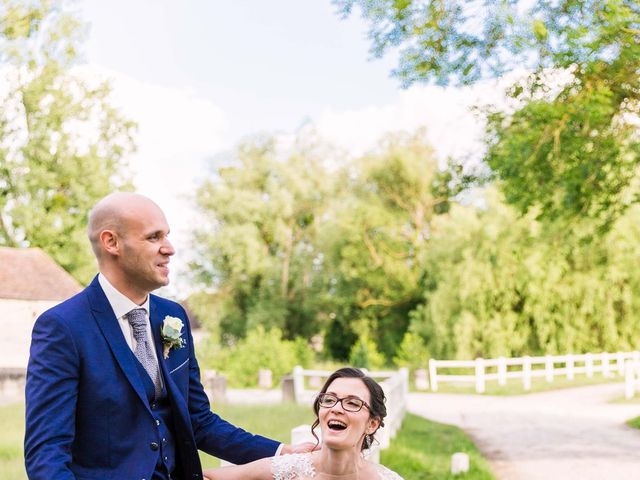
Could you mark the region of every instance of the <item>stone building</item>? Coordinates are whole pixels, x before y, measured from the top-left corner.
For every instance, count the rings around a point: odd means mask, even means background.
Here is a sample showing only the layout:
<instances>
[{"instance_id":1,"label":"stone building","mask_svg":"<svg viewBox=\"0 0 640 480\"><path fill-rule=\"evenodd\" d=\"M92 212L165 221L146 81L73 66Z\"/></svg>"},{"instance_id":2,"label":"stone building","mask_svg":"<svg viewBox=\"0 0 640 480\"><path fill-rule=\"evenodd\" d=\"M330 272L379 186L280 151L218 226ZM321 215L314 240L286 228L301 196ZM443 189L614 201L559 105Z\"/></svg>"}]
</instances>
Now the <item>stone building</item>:
<instances>
[{"instance_id":1,"label":"stone building","mask_svg":"<svg viewBox=\"0 0 640 480\"><path fill-rule=\"evenodd\" d=\"M39 248L14 248L0 247L0 369L26 369L28 360L31 332L36 318L46 310L79 292L82 287L73 277L58 265L55 261Z\"/></svg>"}]
</instances>

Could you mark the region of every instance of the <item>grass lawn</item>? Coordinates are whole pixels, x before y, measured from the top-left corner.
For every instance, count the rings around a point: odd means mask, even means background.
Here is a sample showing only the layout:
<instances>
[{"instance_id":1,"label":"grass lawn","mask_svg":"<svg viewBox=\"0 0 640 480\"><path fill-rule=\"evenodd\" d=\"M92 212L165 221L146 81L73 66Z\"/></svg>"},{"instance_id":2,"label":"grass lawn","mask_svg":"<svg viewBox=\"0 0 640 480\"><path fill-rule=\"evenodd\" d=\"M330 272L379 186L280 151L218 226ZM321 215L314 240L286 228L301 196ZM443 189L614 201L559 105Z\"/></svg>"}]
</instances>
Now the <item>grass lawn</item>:
<instances>
[{"instance_id":1,"label":"grass lawn","mask_svg":"<svg viewBox=\"0 0 640 480\"><path fill-rule=\"evenodd\" d=\"M24 403L0 406L0 423L2 430L0 437L0 480L22 480L27 478L24 470L23 455L24 423Z\"/></svg>"},{"instance_id":2,"label":"grass lawn","mask_svg":"<svg viewBox=\"0 0 640 480\"><path fill-rule=\"evenodd\" d=\"M390 448L381 452L381 463L394 470L406 480L444 480L449 479L472 480L493 480L494 478L487 463L467 436L459 428L432 422L417 416L408 414L405 418L401 429L391 443ZM470 458L470 469L467 474L454 476L450 474L451 455L456 452L466 452Z\"/></svg>"},{"instance_id":3,"label":"grass lawn","mask_svg":"<svg viewBox=\"0 0 640 480\"><path fill-rule=\"evenodd\" d=\"M442 479L454 478L449 474L451 454L460 451L470 454L471 469L468 474L454 477L461 480L489 480L494 478L490 472L488 466L466 435L458 428L434 423L409 414L390 448L382 452L382 462L403 476L405 480ZM290 428L303 424L312 424L313 416L310 407L288 404L258 406L238 405L234 406L221 404L215 407L216 412L229 421L250 431L281 441L290 442ZM0 406L0 424L4 430L0 438L0 480L26 480L23 464L24 404ZM205 468L217 466L219 460L201 452L201 458Z\"/></svg>"},{"instance_id":4,"label":"grass lawn","mask_svg":"<svg viewBox=\"0 0 640 480\"><path fill-rule=\"evenodd\" d=\"M640 429L640 417L636 417L632 419L627 421L626 424L634 428Z\"/></svg>"}]
</instances>

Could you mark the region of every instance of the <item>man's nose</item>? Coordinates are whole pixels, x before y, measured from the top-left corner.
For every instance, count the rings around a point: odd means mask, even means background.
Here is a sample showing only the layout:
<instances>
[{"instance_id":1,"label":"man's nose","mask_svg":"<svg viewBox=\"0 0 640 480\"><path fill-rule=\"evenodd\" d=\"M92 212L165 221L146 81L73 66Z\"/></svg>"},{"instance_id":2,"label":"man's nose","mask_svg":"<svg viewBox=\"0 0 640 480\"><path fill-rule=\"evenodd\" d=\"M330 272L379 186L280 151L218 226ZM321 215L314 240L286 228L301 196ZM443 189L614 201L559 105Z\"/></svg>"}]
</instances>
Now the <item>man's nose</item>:
<instances>
[{"instance_id":1,"label":"man's nose","mask_svg":"<svg viewBox=\"0 0 640 480\"><path fill-rule=\"evenodd\" d=\"M161 253L164 255L171 256L175 254L175 250L172 244L168 238L165 238L161 249Z\"/></svg>"}]
</instances>

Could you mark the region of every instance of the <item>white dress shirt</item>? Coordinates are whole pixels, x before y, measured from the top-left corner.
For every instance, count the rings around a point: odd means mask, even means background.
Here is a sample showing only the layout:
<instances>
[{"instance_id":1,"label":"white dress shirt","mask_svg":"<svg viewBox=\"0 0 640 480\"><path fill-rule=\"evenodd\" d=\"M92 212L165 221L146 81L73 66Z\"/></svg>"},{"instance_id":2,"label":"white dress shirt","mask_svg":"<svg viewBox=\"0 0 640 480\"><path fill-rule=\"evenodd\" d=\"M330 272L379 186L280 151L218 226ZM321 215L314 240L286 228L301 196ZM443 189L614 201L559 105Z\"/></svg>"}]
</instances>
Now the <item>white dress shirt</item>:
<instances>
[{"instance_id":1,"label":"white dress shirt","mask_svg":"<svg viewBox=\"0 0 640 480\"><path fill-rule=\"evenodd\" d=\"M146 312L146 322L147 338L154 354L154 360L158 365L158 360L157 353L149 319L149 295L143 304L138 305L120 292L114 287L102 273L98 273L98 280L117 319L125 340L133 352L137 344L133 334L133 330L126 316L130 311L137 308L143 308ZM162 377L160 374L160 379L162 383Z\"/></svg>"}]
</instances>

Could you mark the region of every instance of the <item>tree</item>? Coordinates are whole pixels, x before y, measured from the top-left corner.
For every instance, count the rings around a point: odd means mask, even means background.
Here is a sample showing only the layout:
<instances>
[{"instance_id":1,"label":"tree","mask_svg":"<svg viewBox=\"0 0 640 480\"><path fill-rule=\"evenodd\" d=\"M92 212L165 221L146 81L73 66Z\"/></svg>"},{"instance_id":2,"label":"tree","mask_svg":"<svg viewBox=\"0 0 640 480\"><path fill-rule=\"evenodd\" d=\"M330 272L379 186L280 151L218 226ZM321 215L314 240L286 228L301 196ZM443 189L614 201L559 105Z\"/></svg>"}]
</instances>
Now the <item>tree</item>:
<instances>
[{"instance_id":1,"label":"tree","mask_svg":"<svg viewBox=\"0 0 640 480\"><path fill-rule=\"evenodd\" d=\"M434 234L424 263L427 274L425 301L412 313L411 329L424 339L430 354L435 358L463 358L534 355L637 349L640 330L637 300L640 289L640 276L632 265L640 252L637 243L640 227L637 221L639 207L635 206L619 219L603 237L584 243L580 229L589 229L592 220L576 225L568 231L565 223L552 224L536 220L534 211L524 217L505 203L497 192L490 190L483 208L456 206L448 216L440 216L433 223Z\"/></svg>"},{"instance_id":2,"label":"tree","mask_svg":"<svg viewBox=\"0 0 640 480\"><path fill-rule=\"evenodd\" d=\"M288 339L299 335L308 337L320 331L324 293L323 257L317 246L319 225L332 184L321 159L322 146L297 144L290 152L283 152L273 137L256 137L242 143L227 166L216 168L213 175L197 190L197 202L203 214L204 221L195 232L195 247L199 252L199 260L193 269L204 283L219 290L216 297L221 303L221 331L230 340L244 337L247 332L260 325L267 329L280 328Z\"/></svg>"},{"instance_id":3,"label":"tree","mask_svg":"<svg viewBox=\"0 0 640 480\"><path fill-rule=\"evenodd\" d=\"M110 87L105 83L94 85L69 71L78 58L77 49L82 37L82 25L66 9L69 5L62 1L28 1L2 0L0 12L0 65L8 82L7 92L3 92L0 107L0 245L41 247L80 281L87 282L96 269L86 238L86 213L97 200L118 187L129 187L125 159L133 149L132 136L134 125L124 119L108 102Z\"/></svg>"},{"instance_id":4,"label":"tree","mask_svg":"<svg viewBox=\"0 0 640 480\"><path fill-rule=\"evenodd\" d=\"M489 118L487 162L504 189L507 200L524 212L536 207L543 218L592 216L606 227L639 197L631 187L640 159L637 120L640 103L640 4L635 0L512 0L471 2L410 0L333 0L347 16L357 4L370 25L373 55L381 56L390 48L400 47L400 65L394 72L405 87L416 82L435 81L440 84L467 84L524 66L530 73L526 79L513 85L510 95L519 102L513 112L503 113L493 111Z\"/></svg>"},{"instance_id":5,"label":"tree","mask_svg":"<svg viewBox=\"0 0 640 480\"><path fill-rule=\"evenodd\" d=\"M347 329L344 335L328 339L327 343L333 357L346 359L343 355L351 349L351 344L363 328L370 330L371 337L388 359L392 358L408 326L408 315L423 299L423 258L431 233L431 222L436 215L446 211L453 193L446 188L451 173L439 171L434 152L426 141L424 132L420 131L412 135L402 134L392 135L385 139L377 150L356 160L348 170L339 189L343 194L335 197L331 215L322 231L321 243L326 252L327 276L331 279L332 323ZM339 329L331 327L330 331L334 332Z\"/></svg>"}]
</instances>

